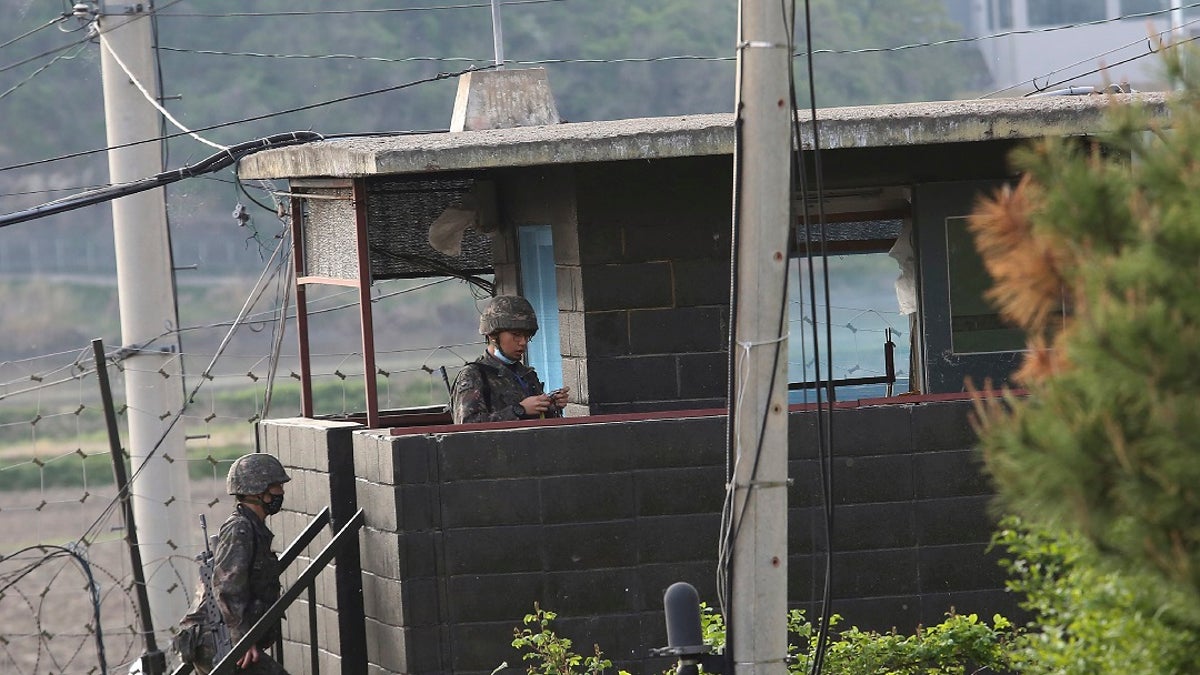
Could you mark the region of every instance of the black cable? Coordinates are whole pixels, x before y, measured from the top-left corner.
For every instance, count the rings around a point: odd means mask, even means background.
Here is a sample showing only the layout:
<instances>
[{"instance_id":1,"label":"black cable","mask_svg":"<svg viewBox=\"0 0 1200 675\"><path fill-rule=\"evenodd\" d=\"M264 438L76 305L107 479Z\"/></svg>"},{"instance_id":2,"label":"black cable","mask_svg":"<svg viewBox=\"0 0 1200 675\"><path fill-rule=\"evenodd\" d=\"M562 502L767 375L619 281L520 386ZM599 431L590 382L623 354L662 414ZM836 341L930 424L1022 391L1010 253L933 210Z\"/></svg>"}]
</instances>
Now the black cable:
<instances>
[{"instance_id":1,"label":"black cable","mask_svg":"<svg viewBox=\"0 0 1200 675\"><path fill-rule=\"evenodd\" d=\"M732 210L730 238L731 261L730 266L730 307L729 311L727 375L726 475L727 495L724 501L721 522L723 529L718 543L719 551L724 551L722 558L723 568L718 569L718 587L725 589L721 596L722 606L721 611L726 623L725 673L734 673L733 646L735 637L730 609L726 602L733 585L733 567L731 557L734 543L732 523L733 513L733 484L736 466L736 430L734 424L736 409L736 320L738 305L738 257L737 253L739 242L742 170L740 149L742 144L743 126L741 97L742 63L738 58L735 80L735 107L734 116ZM742 2L738 1L738 14L740 18ZM742 39L739 33L738 42Z\"/></svg>"},{"instance_id":2,"label":"black cable","mask_svg":"<svg viewBox=\"0 0 1200 675\"><path fill-rule=\"evenodd\" d=\"M17 62L0 67L0 73L8 71L44 57L53 55L84 43L88 42L91 38L85 37L67 44L54 48L33 56L28 57Z\"/></svg>"},{"instance_id":3,"label":"black cable","mask_svg":"<svg viewBox=\"0 0 1200 675\"><path fill-rule=\"evenodd\" d=\"M268 212L274 214L278 214L279 212L278 208L273 208L261 202L249 193L244 183L235 170L234 183L238 191L239 191L251 202Z\"/></svg>"},{"instance_id":4,"label":"black cable","mask_svg":"<svg viewBox=\"0 0 1200 675\"><path fill-rule=\"evenodd\" d=\"M473 4L396 8L357 9L335 10L306 10L271 12L233 12L218 14L194 13L177 13L163 15L172 18L178 17L189 18L195 17L208 18L245 18L315 16L356 14L379 14L386 13L432 11L465 9L490 8L491 3L473 3ZM563 2L567 0L502 0L499 5L517 5L540 4L556 2Z\"/></svg>"},{"instance_id":5,"label":"black cable","mask_svg":"<svg viewBox=\"0 0 1200 675\"><path fill-rule=\"evenodd\" d=\"M384 93L401 90L419 85L456 77L472 72L495 69L499 66L493 64L447 73L439 73L433 76L386 87L283 110L215 124L194 129L189 132L177 132L158 138L153 138L73 153L0 167L0 172L39 165L138 145L146 143L157 142L191 134L223 128L317 108Z\"/></svg>"},{"instance_id":6,"label":"black cable","mask_svg":"<svg viewBox=\"0 0 1200 675\"><path fill-rule=\"evenodd\" d=\"M1151 51L1146 53L1137 55L1124 60L1105 65L1087 72L1055 82L1048 82L1040 88L1035 87L1036 91L1025 95L1027 97L1031 95L1045 91L1053 87L1068 83L1085 77L1103 72L1117 66L1122 65L1143 58L1157 54L1157 51ZM1180 41L1173 44L1172 48L1195 41L1200 39L1200 34Z\"/></svg>"},{"instance_id":7,"label":"black cable","mask_svg":"<svg viewBox=\"0 0 1200 675\"><path fill-rule=\"evenodd\" d=\"M43 24L5 42L0 45L0 49L7 47L46 28L54 25L72 16L71 12L64 12L57 17L48 21Z\"/></svg>"},{"instance_id":8,"label":"black cable","mask_svg":"<svg viewBox=\"0 0 1200 675\"><path fill-rule=\"evenodd\" d=\"M826 324L826 372L830 395L826 414L822 404L819 344L817 329L814 264L811 248L812 235L807 204L804 204L805 220L805 246L810 285L810 300L814 311L813 320L814 363L816 379L817 419L820 458L822 473L827 541L824 586L822 597L822 611L815 654L811 671L814 675L820 673L824 662L824 653L829 631L832 583L834 510L832 497L833 487L832 445L833 429L832 398L832 347L828 252L823 197L823 168L821 163L819 125L817 115L814 69L812 54L812 31L811 0L805 0L805 21L807 56L807 68L813 141L814 174L820 232L820 253L823 265ZM822 426L822 415L826 416Z\"/></svg>"},{"instance_id":9,"label":"black cable","mask_svg":"<svg viewBox=\"0 0 1200 675\"><path fill-rule=\"evenodd\" d=\"M460 272L445 262L429 256L420 254L400 254L389 250L373 247L369 251L398 261L425 265L443 276L460 279L487 292L491 295L494 294L494 284L476 275Z\"/></svg>"},{"instance_id":10,"label":"black cable","mask_svg":"<svg viewBox=\"0 0 1200 675\"><path fill-rule=\"evenodd\" d=\"M26 221L69 211L163 186L188 178L222 169L235 163L243 157L264 149L320 140L321 136L313 132L299 131L279 134L242 143L205 158L195 165L160 173L153 176L128 183L102 188L16 212L0 216L0 228Z\"/></svg>"},{"instance_id":11,"label":"black cable","mask_svg":"<svg viewBox=\"0 0 1200 675\"><path fill-rule=\"evenodd\" d=\"M821 594L823 606L816 619L820 623L828 614L824 598L831 581L828 572L832 565L832 539L830 521L832 509L831 493L828 483L830 469L827 465L825 449L825 427L820 395L822 387L820 356L820 345L816 329L815 314L816 310L815 279L813 273L813 258L811 250L812 226L808 205L809 188L804 156L803 138L799 122L798 103L795 85L794 70L789 63L789 94L793 111L792 118L792 133L795 150L793 154L793 173L799 184L800 202L804 236L804 252L808 270L808 290L814 314L813 328L814 374L815 391L817 398L816 422L818 465L820 477L819 482L823 512L826 517L825 527L826 575ZM803 316L803 276L798 271L797 287L800 298L801 316ZM792 0L792 12L795 17L795 1ZM794 22L788 36L794 36ZM817 597L814 587L812 595Z\"/></svg>"}]
</instances>

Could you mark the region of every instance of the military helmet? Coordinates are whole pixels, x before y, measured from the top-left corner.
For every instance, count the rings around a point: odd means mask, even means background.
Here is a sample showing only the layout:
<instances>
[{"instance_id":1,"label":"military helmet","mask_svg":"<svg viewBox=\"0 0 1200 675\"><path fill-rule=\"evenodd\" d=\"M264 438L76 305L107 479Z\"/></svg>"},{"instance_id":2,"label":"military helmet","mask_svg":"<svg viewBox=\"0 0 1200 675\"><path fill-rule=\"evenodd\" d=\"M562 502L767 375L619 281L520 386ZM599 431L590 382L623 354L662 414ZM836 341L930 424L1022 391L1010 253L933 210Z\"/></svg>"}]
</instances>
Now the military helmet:
<instances>
[{"instance_id":1,"label":"military helmet","mask_svg":"<svg viewBox=\"0 0 1200 675\"><path fill-rule=\"evenodd\" d=\"M511 295L495 297L481 315L479 332L483 335L491 335L501 330L523 331L528 333L531 339L538 329L538 325L536 315L532 306L525 298L519 296Z\"/></svg>"},{"instance_id":2,"label":"military helmet","mask_svg":"<svg viewBox=\"0 0 1200 675\"><path fill-rule=\"evenodd\" d=\"M266 492L272 483L285 483L291 480L280 461L272 455L261 453L250 453L242 456L235 460L229 470L226 481L227 493L231 495L256 495Z\"/></svg>"}]
</instances>

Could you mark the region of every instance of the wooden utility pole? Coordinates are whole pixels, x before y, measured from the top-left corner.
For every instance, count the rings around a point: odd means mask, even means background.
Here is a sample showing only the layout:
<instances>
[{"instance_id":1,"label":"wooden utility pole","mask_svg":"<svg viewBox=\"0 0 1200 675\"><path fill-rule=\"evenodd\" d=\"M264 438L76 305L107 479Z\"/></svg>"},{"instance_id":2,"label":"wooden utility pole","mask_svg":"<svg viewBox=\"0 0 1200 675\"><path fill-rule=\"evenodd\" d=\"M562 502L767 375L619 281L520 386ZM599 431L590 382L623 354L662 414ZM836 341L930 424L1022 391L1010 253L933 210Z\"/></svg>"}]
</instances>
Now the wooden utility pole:
<instances>
[{"instance_id":1,"label":"wooden utility pole","mask_svg":"<svg viewBox=\"0 0 1200 675\"><path fill-rule=\"evenodd\" d=\"M773 0L741 0L736 103L742 130L735 160L738 172L736 275L734 351L732 429L735 446L732 579L730 621L734 670L739 674L786 673L787 547L787 324L786 285L790 218L791 110L789 91L790 28L790 3Z\"/></svg>"},{"instance_id":2,"label":"wooden utility pole","mask_svg":"<svg viewBox=\"0 0 1200 675\"><path fill-rule=\"evenodd\" d=\"M184 400L175 297L175 288L163 187L112 200L122 344L128 346L150 344L125 355L123 360L132 476L129 494L140 530L140 546L152 618L158 627L172 625L186 612L195 575L191 559L195 548L187 509L191 504L182 424L172 422L181 412ZM116 2L100 1L96 25L100 40L104 107L111 183L118 185L162 172L159 113L142 92L142 87L157 101L159 86L152 50L151 2Z\"/></svg>"}]
</instances>

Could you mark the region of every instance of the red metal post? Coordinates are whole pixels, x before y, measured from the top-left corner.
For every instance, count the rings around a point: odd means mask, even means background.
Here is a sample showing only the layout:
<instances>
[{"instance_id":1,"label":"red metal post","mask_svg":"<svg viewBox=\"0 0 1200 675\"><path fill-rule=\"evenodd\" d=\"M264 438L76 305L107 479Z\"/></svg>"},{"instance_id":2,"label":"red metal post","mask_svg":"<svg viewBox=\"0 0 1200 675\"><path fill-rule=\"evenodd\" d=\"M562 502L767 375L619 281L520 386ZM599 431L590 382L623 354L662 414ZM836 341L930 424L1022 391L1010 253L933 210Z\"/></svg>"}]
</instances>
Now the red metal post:
<instances>
[{"instance_id":1,"label":"red metal post","mask_svg":"<svg viewBox=\"0 0 1200 675\"><path fill-rule=\"evenodd\" d=\"M365 179L355 179L353 186L353 195L355 212L358 273L359 304L362 340L367 426L373 428L379 428L379 407L376 380L377 370L376 366L371 295L371 267L368 238L367 217L367 193Z\"/></svg>"},{"instance_id":2,"label":"red metal post","mask_svg":"<svg viewBox=\"0 0 1200 675\"><path fill-rule=\"evenodd\" d=\"M294 195L291 201L292 216L291 221L293 256L293 264L296 281L296 308L301 390L301 416L309 418L314 416L311 376L308 321L306 302L306 285L303 281L306 270L303 241L303 199Z\"/></svg>"}]
</instances>

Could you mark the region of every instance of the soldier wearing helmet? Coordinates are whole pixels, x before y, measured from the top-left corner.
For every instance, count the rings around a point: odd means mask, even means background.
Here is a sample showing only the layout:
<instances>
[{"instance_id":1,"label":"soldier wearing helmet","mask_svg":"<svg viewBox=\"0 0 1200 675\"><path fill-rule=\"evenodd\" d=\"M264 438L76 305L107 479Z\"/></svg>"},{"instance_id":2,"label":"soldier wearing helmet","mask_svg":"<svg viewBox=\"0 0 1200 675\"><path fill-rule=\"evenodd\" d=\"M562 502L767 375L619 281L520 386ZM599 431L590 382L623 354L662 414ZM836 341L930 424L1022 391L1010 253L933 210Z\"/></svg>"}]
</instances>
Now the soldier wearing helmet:
<instances>
[{"instance_id":1,"label":"soldier wearing helmet","mask_svg":"<svg viewBox=\"0 0 1200 675\"><path fill-rule=\"evenodd\" d=\"M496 296L481 315L479 332L486 338L485 353L474 362L467 364L458 374L452 389L451 397L453 421L457 423L505 421L546 417L560 417L568 399L568 387L547 394L535 371L522 363L528 344L538 330L537 318L529 302L520 296Z\"/></svg>"},{"instance_id":2,"label":"soldier wearing helmet","mask_svg":"<svg viewBox=\"0 0 1200 675\"><path fill-rule=\"evenodd\" d=\"M232 644L236 644L280 596L280 567L277 555L270 549L274 534L266 527L265 518L280 511L284 497L283 484L291 480L279 460L268 454L250 453L236 459L227 474L226 489L236 500L233 514L222 524L213 549L212 594L227 629ZM263 675L287 675L282 666L262 650L271 645L279 634L277 625L237 660L240 671ZM198 645L193 664L199 673L208 673L217 649L215 643ZM206 615L200 609L204 589L199 589L192 610L180 624L185 627L203 621ZM207 635L214 635L212 631L202 631Z\"/></svg>"}]
</instances>

